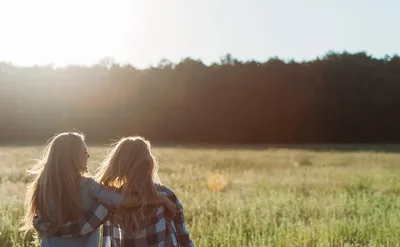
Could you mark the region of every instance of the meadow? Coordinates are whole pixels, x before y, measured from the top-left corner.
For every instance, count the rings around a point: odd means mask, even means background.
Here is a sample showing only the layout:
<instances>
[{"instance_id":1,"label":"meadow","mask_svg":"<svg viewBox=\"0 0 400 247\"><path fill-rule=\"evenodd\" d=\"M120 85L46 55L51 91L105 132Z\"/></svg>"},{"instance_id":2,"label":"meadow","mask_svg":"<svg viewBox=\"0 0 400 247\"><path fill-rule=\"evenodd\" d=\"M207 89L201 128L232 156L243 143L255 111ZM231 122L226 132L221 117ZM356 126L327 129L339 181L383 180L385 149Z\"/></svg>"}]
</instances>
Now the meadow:
<instances>
[{"instance_id":1,"label":"meadow","mask_svg":"<svg viewBox=\"0 0 400 247\"><path fill-rule=\"evenodd\" d=\"M173 189L184 204L188 227L196 246L204 247L269 246L400 246L400 156L397 152L397 148L339 148L327 146L323 148L287 147L231 147L219 148L183 147L155 147L154 152L160 163L160 175L162 182ZM31 232L26 235L18 231L19 222L23 214L23 204L26 186L30 179L25 172L41 154L42 146L1 146L0 151L0 247L17 246L35 246ZM88 147L92 156L88 164L92 174L107 150L103 147ZM222 183L209 179L223 177Z\"/></svg>"}]
</instances>

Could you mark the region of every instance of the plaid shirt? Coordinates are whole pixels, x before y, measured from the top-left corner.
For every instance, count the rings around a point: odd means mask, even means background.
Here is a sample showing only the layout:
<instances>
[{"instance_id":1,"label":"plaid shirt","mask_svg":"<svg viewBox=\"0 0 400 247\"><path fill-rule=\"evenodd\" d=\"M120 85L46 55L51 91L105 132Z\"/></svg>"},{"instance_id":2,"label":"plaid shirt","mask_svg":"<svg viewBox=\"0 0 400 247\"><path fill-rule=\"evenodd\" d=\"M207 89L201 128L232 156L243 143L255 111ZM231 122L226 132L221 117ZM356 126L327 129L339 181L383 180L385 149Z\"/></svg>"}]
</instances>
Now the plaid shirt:
<instances>
[{"instance_id":1,"label":"plaid shirt","mask_svg":"<svg viewBox=\"0 0 400 247\"><path fill-rule=\"evenodd\" d=\"M103 234L102 247L181 247L194 247L194 244L190 238L190 234L186 227L183 212L183 206L172 190L163 185L158 187L160 195L166 196L182 210L171 220L167 216L167 212L163 206L158 207L152 213L145 227L140 229L137 233L133 235L123 229L122 224L123 213L111 213L105 207L100 204L94 205L92 210L85 212L83 217L77 220L69 222L60 227L55 233L51 233L53 228L51 223L44 221L38 217L34 217L34 226L40 235L49 233L55 235L70 238L87 234L98 228L103 222Z\"/></svg>"},{"instance_id":2,"label":"plaid shirt","mask_svg":"<svg viewBox=\"0 0 400 247\"><path fill-rule=\"evenodd\" d=\"M194 244L190 238L190 234L186 227L183 211L183 206L172 190L165 186L159 186L159 195L163 195L166 196L180 208L180 212L172 219L167 218L167 213L164 207L159 207L154 210L149 219L149 221L146 227L141 227L139 231L134 234L123 228L123 214L110 214L110 218L103 224L103 236L102 247L168 247L194 247Z\"/></svg>"},{"instance_id":3,"label":"plaid shirt","mask_svg":"<svg viewBox=\"0 0 400 247\"><path fill-rule=\"evenodd\" d=\"M102 225L107 218L109 214L109 212L107 208L100 204L94 204L89 211L85 211L83 217L74 221L71 221L66 223L57 229L55 227L53 223L45 218L35 216L33 220L33 225L40 237L49 236L61 236L67 238L71 238L80 236L88 234L92 232Z\"/></svg>"}]
</instances>

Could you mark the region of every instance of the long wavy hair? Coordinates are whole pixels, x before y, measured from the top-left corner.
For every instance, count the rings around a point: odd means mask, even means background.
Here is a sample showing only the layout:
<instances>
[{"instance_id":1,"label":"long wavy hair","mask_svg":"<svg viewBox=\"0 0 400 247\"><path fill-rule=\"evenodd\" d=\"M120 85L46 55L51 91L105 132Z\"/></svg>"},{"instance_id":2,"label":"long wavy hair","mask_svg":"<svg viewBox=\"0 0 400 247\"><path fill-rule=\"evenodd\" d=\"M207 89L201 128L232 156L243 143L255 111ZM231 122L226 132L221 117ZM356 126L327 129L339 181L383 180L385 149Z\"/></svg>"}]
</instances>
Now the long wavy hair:
<instances>
[{"instance_id":1,"label":"long wavy hair","mask_svg":"<svg viewBox=\"0 0 400 247\"><path fill-rule=\"evenodd\" d=\"M149 202L158 198L156 186L161 184L158 175L158 166L157 161L151 152L151 146L150 142L139 136L121 138L120 140L111 146L111 150L100 167L96 175L97 180L106 187L111 188L122 193L124 198L129 198L135 195L139 195L141 199L142 209ZM146 219L151 211L131 210L129 212L125 211L124 220L124 228L134 233L139 229L141 220Z\"/></svg>"},{"instance_id":2,"label":"long wavy hair","mask_svg":"<svg viewBox=\"0 0 400 247\"><path fill-rule=\"evenodd\" d=\"M82 216L83 211L80 198L80 179L86 171L86 166L83 154L86 148L83 134L72 132L62 133L50 138L44 150L42 157L30 173L35 176L33 182L28 186L25 205L26 210L22 230L28 230L33 229L32 221L35 216L44 217L52 222L55 230L68 221L74 220Z\"/></svg>"}]
</instances>

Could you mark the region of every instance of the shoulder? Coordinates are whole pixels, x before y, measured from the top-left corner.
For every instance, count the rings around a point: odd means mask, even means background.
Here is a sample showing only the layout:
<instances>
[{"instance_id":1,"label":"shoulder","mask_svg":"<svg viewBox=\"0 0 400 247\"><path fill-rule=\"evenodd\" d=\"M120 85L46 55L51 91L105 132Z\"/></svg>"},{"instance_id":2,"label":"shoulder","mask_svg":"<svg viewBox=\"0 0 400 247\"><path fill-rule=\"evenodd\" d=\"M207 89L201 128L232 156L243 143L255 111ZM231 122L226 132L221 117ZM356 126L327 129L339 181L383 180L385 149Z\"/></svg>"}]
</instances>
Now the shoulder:
<instances>
[{"instance_id":1,"label":"shoulder","mask_svg":"<svg viewBox=\"0 0 400 247\"><path fill-rule=\"evenodd\" d=\"M161 184L156 184L156 189L158 193L158 194L169 197L176 197L176 195L174 191L172 189L165 185Z\"/></svg>"},{"instance_id":2,"label":"shoulder","mask_svg":"<svg viewBox=\"0 0 400 247\"><path fill-rule=\"evenodd\" d=\"M98 189L100 186L101 185L92 178L90 177L82 177L80 182L81 188L92 189Z\"/></svg>"},{"instance_id":3,"label":"shoulder","mask_svg":"<svg viewBox=\"0 0 400 247\"><path fill-rule=\"evenodd\" d=\"M168 197L168 198L176 204L181 207L182 205L181 201L178 198L175 192L169 187L165 185L159 184L157 184L156 187L159 195Z\"/></svg>"}]
</instances>

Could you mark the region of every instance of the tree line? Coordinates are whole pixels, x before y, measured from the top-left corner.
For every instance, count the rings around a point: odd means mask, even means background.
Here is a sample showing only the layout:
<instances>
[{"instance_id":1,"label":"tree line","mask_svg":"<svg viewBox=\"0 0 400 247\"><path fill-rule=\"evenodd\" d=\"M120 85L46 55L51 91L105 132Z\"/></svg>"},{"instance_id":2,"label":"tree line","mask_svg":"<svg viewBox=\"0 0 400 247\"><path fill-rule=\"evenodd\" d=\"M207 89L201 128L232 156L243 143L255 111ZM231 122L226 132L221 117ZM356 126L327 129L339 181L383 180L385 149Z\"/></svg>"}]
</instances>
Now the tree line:
<instances>
[{"instance_id":1,"label":"tree line","mask_svg":"<svg viewBox=\"0 0 400 247\"><path fill-rule=\"evenodd\" d=\"M374 58L365 53L329 52L322 57L311 61L284 61L278 58L272 58L265 62L251 61L240 61L227 54L219 62L207 66L199 60L187 58L175 65L164 58L157 66L140 70L128 65L119 65L108 59L90 67L74 66L55 68L48 66L18 67L8 63L0 63L0 140L4 142L43 140L55 133L76 129L84 132L91 141L102 141L134 134L139 134L157 142L174 143L363 143L400 142L400 57L396 55L382 58Z\"/></svg>"}]
</instances>

